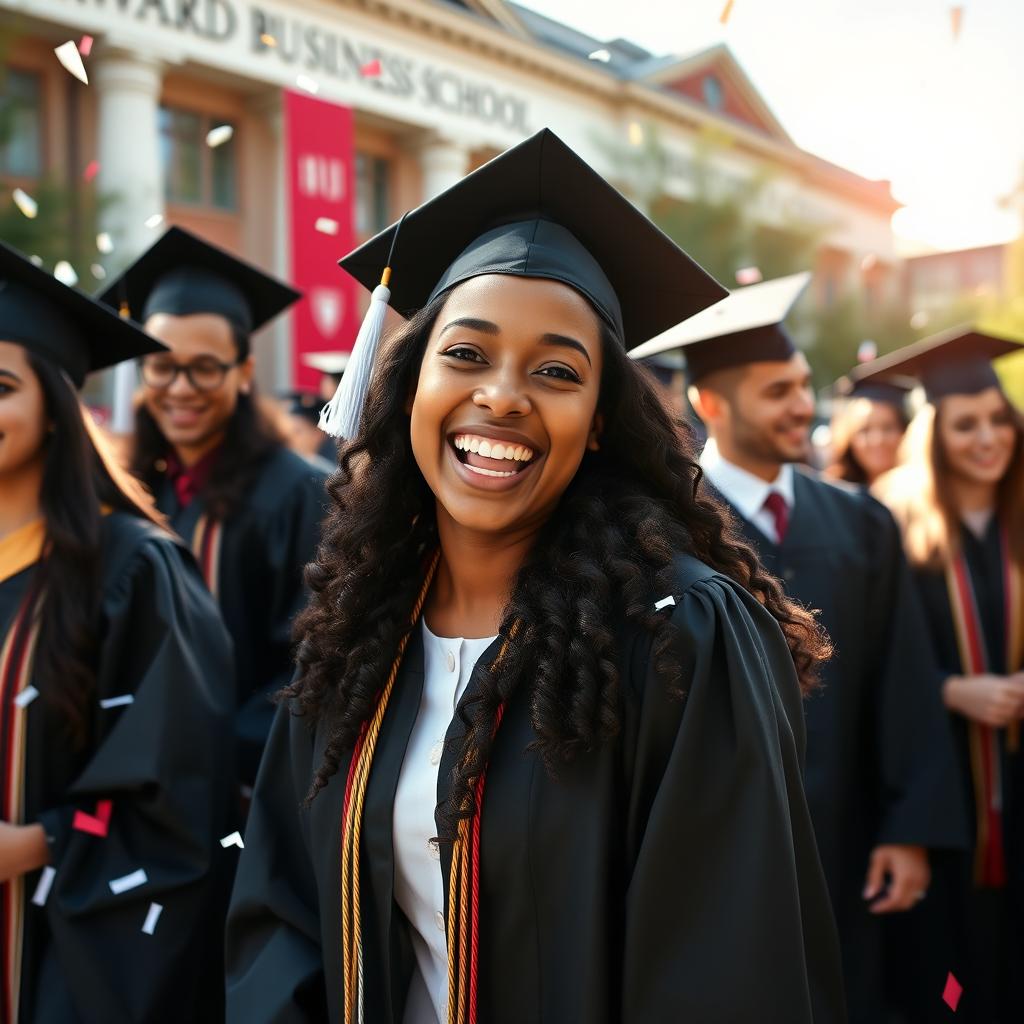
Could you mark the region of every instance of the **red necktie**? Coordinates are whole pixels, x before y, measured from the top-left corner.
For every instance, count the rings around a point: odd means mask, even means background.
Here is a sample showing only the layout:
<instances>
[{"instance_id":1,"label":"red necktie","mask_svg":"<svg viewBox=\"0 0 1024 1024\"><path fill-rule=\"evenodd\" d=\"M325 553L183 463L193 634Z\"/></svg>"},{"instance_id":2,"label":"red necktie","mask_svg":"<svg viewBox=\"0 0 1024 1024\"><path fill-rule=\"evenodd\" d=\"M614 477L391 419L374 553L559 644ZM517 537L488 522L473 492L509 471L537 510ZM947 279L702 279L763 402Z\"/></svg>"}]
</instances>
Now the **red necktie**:
<instances>
[{"instance_id":1,"label":"red necktie","mask_svg":"<svg viewBox=\"0 0 1024 1024\"><path fill-rule=\"evenodd\" d=\"M764 508L771 516L775 527L777 539L780 545L784 539L788 527L789 513L789 508L786 501L782 495L775 491L770 491L764 502Z\"/></svg>"}]
</instances>

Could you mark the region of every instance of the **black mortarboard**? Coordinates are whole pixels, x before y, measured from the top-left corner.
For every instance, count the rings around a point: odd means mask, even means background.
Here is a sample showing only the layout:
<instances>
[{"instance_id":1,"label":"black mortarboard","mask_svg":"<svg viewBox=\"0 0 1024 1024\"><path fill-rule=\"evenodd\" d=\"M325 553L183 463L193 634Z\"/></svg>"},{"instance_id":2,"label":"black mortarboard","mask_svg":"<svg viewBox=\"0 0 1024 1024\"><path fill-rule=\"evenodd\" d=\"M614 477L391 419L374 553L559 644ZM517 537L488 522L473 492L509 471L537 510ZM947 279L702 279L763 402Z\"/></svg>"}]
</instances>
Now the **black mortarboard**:
<instances>
[{"instance_id":1,"label":"black mortarboard","mask_svg":"<svg viewBox=\"0 0 1024 1024\"><path fill-rule=\"evenodd\" d=\"M977 330L972 326L962 326L921 340L856 368L849 374L855 384L876 383L880 381L903 383L919 382L924 388L928 401L935 402L947 396L958 394L968 395L1001 385L992 364L992 360L1020 350L1024 345L1020 342Z\"/></svg>"},{"instance_id":2,"label":"black mortarboard","mask_svg":"<svg viewBox=\"0 0 1024 1024\"><path fill-rule=\"evenodd\" d=\"M840 400L851 400L857 398L864 398L874 402L891 405L901 411L905 410L908 396L915 386L914 382L903 380L871 380L855 381L847 374L833 384L831 390L833 397ZM859 364L858 369L871 367L871 362Z\"/></svg>"},{"instance_id":3,"label":"black mortarboard","mask_svg":"<svg viewBox=\"0 0 1024 1024\"><path fill-rule=\"evenodd\" d=\"M76 387L81 387L87 374L148 353L166 350L164 346L144 332L139 325L114 313L106 306L61 282L14 249L0 242L0 340L14 342L52 361L66 372Z\"/></svg>"},{"instance_id":4,"label":"black mortarboard","mask_svg":"<svg viewBox=\"0 0 1024 1024\"><path fill-rule=\"evenodd\" d=\"M323 402L318 396L306 391L293 391L285 393L281 396L286 405L289 415L300 417L309 421L315 426L318 424L319 416Z\"/></svg>"},{"instance_id":5,"label":"black mortarboard","mask_svg":"<svg viewBox=\"0 0 1024 1024\"><path fill-rule=\"evenodd\" d=\"M486 274L506 274L553 279L570 285L587 297L607 323L614 327L628 349L722 298L727 292L620 193L547 128L495 158L401 220L393 260L387 260L397 225L393 225L343 258L339 265L371 290L379 283L384 266L392 266L390 305L405 317L423 307L436 295L462 281Z\"/></svg>"},{"instance_id":6,"label":"black mortarboard","mask_svg":"<svg viewBox=\"0 0 1024 1024\"><path fill-rule=\"evenodd\" d=\"M172 227L100 294L100 300L118 309L126 307L142 323L157 312L180 316L202 313L218 314L228 320L239 334L245 337L262 326L300 298L301 293L250 264L178 227Z\"/></svg>"},{"instance_id":7,"label":"black mortarboard","mask_svg":"<svg viewBox=\"0 0 1024 1024\"><path fill-rule=\"evenodd\" d=\"M357 432L387 303L406 318L455 285L481 275L502 274L555 280L571 286L584 296L629 349L722 298L727 292L620 193L547 128L495 158L344 257L339 264L374 294L337 395L325 409L320 427L334 436L351 438Z\"/></svg>"},{"instance_id":8,"label":"black mortarboard","mask_svg":"<svg viewBox=\"0 0 1024 1024\"><path fill-rule=\"evenodd\" d=\"M688 374L692 383L717 371L756 362L787 360L797 351L782 322L812 277L809 271L737 289L719 302L655 337L630 352L631 358L644 359L665 352L681 349L685 352Z\"/></svg>"}]
</instances>

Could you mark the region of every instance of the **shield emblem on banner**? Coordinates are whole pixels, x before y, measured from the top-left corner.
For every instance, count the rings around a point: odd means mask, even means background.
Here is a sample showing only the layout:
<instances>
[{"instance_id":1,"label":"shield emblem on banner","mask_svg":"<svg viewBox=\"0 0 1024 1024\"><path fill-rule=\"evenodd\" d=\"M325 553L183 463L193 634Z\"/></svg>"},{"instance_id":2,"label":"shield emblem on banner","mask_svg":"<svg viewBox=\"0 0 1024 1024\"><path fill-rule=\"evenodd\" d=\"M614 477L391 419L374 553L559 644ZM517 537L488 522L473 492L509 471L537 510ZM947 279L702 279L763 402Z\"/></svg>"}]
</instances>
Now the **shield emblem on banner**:
<instances>
[{"instance_id":1,"label":"shield emblem on banner","mask_svg":"<svg viewBox=\"0 0 1024 1024\"><path fill-rule=\"evenodd\" d=\"M329 339L333 337L341 322L344 310L344 296L339 290L327 288L313 288L310 297L312 318L321 336Z\"/></svg>"}]
</instances>

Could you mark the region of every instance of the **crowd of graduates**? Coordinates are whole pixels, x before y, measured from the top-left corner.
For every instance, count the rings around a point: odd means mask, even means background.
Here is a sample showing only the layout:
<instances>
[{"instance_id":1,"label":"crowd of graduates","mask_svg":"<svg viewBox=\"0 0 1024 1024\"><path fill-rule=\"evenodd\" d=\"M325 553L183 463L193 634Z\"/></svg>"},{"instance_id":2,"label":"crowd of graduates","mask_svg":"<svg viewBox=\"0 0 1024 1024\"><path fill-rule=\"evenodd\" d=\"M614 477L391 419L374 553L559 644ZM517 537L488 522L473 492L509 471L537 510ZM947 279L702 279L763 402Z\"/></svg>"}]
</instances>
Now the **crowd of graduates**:
<instances>
[{"instance_id":1,"label":"crowd of graduates","mask_svg":"<svg viewBox=\"0 0 1024 1024\"><path fill-rule=\"evenodd\" d=\"M541 132L414 211L341 263L408 321L383 340L371 312L348 363L321 356L327 389L274 414L256 390L251 335L300 298L296 290L180 228L172 228L94 300L0 245L0 1022L524 1022L925 1024L953 1018L980 1024L1024 1021L1024 826L1020 724L1024 716L1024 420L1004 394L993 363L1019 344L966 326L859 365L836 387L830 449L823 463L812 451L813 370L783 327L808 275L748 286L729 295L550 132ZM78 398L87 374L128 360L140 368L132 437L107 437ZM687 415L659 381L658 357L679 351L686 355ZM311 430L325 403L325 423L349 423L336 438Z\"/></svg>"}]
</instances>

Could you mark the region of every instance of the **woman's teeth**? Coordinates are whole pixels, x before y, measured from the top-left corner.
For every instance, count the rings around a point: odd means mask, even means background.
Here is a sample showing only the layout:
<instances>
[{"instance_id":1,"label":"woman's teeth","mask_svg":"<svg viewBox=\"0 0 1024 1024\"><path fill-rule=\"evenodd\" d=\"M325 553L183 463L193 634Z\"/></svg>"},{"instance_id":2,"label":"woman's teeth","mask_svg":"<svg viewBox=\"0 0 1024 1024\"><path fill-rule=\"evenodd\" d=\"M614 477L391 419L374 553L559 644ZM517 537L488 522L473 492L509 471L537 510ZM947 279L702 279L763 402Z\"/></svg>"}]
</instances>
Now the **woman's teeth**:
<instances>
[{"instance_id":1,"label":"woman's teeth","mask_svg":"<svg viewBox=\"0 0 1024 1024\"><path fill-rule=\"evenodd\" d=\"M473 453L489 459L522 462L528 462L533 458L534 452L528 447L504 443L495 440L473 435L458 435L453 439L456 449ZM493 471L480 469L488 475L510 475L506 473L494 473Z\"/></svg>"}]
</instances>

